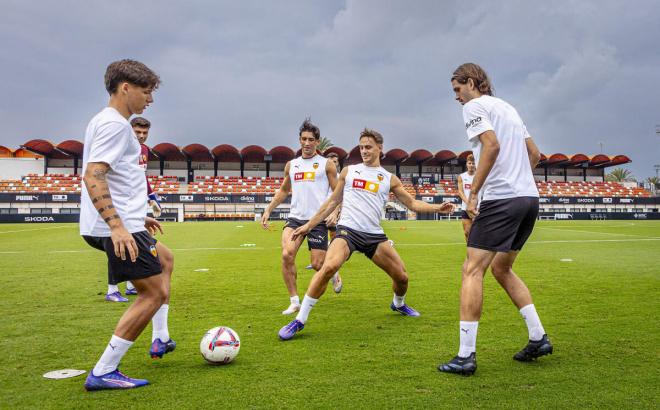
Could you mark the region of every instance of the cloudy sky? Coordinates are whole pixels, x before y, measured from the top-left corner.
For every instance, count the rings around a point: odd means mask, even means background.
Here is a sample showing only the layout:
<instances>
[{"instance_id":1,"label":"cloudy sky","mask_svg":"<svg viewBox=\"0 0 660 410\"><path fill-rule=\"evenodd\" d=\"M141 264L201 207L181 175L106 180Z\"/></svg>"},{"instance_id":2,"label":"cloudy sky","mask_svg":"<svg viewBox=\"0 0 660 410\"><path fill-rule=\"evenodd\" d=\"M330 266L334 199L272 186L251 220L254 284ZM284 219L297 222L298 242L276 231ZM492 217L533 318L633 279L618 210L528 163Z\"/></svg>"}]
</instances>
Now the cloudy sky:
<instances>
[{"instance_id":1,"label":"cloudy sky","mask_svg":"<svg viewBox=\"0 0 660 410\"><path fill-rule=\"evenodd\" d=\"M15 148L32 138L45 138L57 143L65 139L81 139L88 120L108 102L102 78L108 62L127 57L141 60L158 72L164 82L144 115L153 122L151 145L167 140L181 146L195 142L211 147L225 142L241 148L250 144L296 146L297 127L308 115L334 143L348 150L355 145L359 130L366 125L384 133L387 149L397 146L411 151L417 148L467 150L460 105L454 101L449 82L452 71L462 62L478 62L491 74L497 95L515 105L543 153L600 153L629 155L634 161L628 166L638 179L655 175L653 164L660 164L660 137L655 134L660 121L660 1L437 1L365 0L235 1L26 1L0 0L3 9L0 18L0 84L4 95L0 107L0 144Z\"/></svg>"}]
</instances>

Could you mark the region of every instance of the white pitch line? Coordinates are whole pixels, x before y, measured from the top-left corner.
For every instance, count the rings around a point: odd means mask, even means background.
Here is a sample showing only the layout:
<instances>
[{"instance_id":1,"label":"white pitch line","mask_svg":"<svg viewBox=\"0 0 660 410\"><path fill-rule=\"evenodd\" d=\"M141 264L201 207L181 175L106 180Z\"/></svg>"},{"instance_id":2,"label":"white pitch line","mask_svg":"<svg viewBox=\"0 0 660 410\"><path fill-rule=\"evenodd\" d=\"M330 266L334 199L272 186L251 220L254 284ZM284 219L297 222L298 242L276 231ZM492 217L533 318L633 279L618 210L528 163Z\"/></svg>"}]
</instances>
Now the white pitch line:
<instances>
[{"instance_id":1,"label":"white pitch line","mask_svg":"<svg viewBox=\"0 0 660 410\"><path fill-rule=\"evenodd\" d=\"M619 236L626 236L642 238L653 238L648 236L628 234L617 233L601 232L584 230L580 230L566 229L560 228L538 227L538 229L551 230L563 232L587 233L594 234L606 235Z\"/></svg>"},{"instance_id":2,"label":"white pitch line","mask_svg":"<svg viewBox=\"0 0 660 410\"><path fill-rule=\"evenodd\" d=\"M57 226L55 227L40 228L30 229L21 230L5 231L0 231L0 234L13 233L25 232L32 231L48 230L66 228L69 226Z\"/></svg>"}]
</instances>

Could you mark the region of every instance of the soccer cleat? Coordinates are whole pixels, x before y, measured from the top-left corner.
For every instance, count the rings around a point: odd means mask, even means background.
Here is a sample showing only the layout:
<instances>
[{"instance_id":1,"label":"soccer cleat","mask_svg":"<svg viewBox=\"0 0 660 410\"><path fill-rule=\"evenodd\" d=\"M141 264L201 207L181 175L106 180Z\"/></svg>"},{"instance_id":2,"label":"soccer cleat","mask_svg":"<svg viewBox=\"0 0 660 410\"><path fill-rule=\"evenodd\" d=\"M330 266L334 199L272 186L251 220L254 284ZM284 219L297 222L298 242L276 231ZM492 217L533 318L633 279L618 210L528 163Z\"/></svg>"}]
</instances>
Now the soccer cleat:
<instances>
[{"instance_id":1,"label":"soccer cleat","mask_svg":"<svg viewBox=\"0 0 660 410\"><path fill-rule=\"evenodd\" d=\"M399 307L396 307L393 302L392 302L390 306L391 310L398 312L403 315L405 316L409 316L416 317L420 316L420 313L414 309L405 304Z\"/></svg>"},{"instance_id":2,"label":"soccer cleat","mask_svg":"<svg viewBox=\"0 0 660 410\"><path fill-rule=\"evenodd\" d=\"M125 295L137 295L138 293L136 288L127 289L129 288L127 288L125 292Z\"/></svg>"},{"instance_id":3,"label":"soccer cleat","mask_svg":"<svg viewBox=\"0 0 660 410\"><path fill-rule=\"evenodd\" d=\"M540 341L534 341L530 340L526 346L519 352L514 355L513 359L518 361L525 362L533 361L537 358L548 354L552 354L553 350L553 346L545 333Z\"/></svg>"},{"instance_id":4,"label":"soccer cleat","mask_svg":"<svg viewBox=\"0 0 660 410\"><path fill-rule=\"evenodd\" d=\"M313 265L311 264L308 265L304 268L307 270L311 270L313 269Z\"/></svg>"},{"instance_id":5,"label":"soccer cleat","mask_svg":"<svg viewBox=\"0 0 660 410\"><path fill-rule=\"evenodd\" d=\"M335 293L339 293L341 292L343 287L343 283L340 276L339 277L339 272L337 272L332 276L333 289Z\"/></svg>"},{"instance_id":6,"label":"soccer cleat","mask_svg":"<svg viewBox=\"0 0 660 410\"><path fill-rule=\"evenodd\" d=\"M94 376L92 371L90 371L86 380L84 386L87 391L91 391L111 389L129 389L144 386L150 383L144 379L135 379L128 377L117 369L102 376Z\"/></svg>"},{"instance_id":7,"label":"soccer cleat","mask_svg":"<svg viewBox=\"0 0 660 410\"><path fill-rule=\"evenodd\" d=\"M285 340L289 340L295 336L295 334L304 329L304 324L296 319L287 325L281 328L278 334L280 339L284 341Z\"/></svg>"},{"instance_id":8,"label":"soccer cleat","mask_svg":"<svg viewBox=\"0 0 660 410\"><path fill-rule=\"evenodd\" d=\"M472 352L468 358L463 358L456 356L449 362L438 365L437 369L442 372L460 374L465 376L469 376L473 374L476 370L477 366L476 357L476 353Z\"/></svg>"},{"instance_id":9,"label":"soccer cleat","mask_svg":"<svg viewBox=\"0 0 660 410\"><path fill-rule=\"evenodd\" d=\"M300 309L300 304L292 303L291 303L287 309L283 311L282 312L283 315L287 315L298 312Z\"/></svg>"},{"instance_id":10,"label":"soccer cleat","mask_svg":"<svg viewBox=\"0 0 660 410\"><path fill-rule=\"evenodd\" d=\"M123 297L119 291L110 294L106 294L105 299L106 301L115 302L127 302L130 300L124 297Z\"/></svg>"},{"instance_id":11,"label":"soccer cleat","mask_svg":"<svg viewBox=\"0 0 660 410\"><path fill-rule=\"evenodd\" d=\"M167 342L163 342L158 338L153 341L149 351L149 353L152 359L157 359L162 358L164 354L174 351L176 347L176 343L171 338Z\"/></svg>"}]
</instances>

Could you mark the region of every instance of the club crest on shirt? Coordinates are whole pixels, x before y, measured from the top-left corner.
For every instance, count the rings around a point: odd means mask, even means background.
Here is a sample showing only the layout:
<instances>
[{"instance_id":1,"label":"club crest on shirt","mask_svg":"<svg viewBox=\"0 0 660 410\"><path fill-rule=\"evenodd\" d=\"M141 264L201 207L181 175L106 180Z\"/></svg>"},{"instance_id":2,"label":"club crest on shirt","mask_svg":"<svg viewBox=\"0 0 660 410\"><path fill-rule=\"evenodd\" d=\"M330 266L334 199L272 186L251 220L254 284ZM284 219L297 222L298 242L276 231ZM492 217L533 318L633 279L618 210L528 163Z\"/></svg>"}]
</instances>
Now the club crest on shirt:
<instances>
[{"instance_id":1,"label":"club crest on shirt","mask_svg":"<svg viewBox=\"0 0 660 410\"><path fill-rule=\"evenodd\" d=\"M311 182L315 181L315 172L298 172L294 173L294 182L298 182L311 181Z\"/></svg>"},{"instance_id":2,"label":"club crest on shirt","mask_svg":"<svg viewBox=\"0 0 660 410\"><path fill-rule=\"evenodd\" d=\"M379 183L374 182L361 179L354 179L352 184L352 188L357 189L363 190L374 194L378 193L379 189Z\"/></svg>"},{"instance_id":3,"label":"club crest on shirt","mask_svg":"<svg viewBox=\"0 0 660 410\"><path fill-rule=\"evenodd\" d=\"M313 168L316 169L319 167L319 163L317 162L316 161L313 165Z\"/></svg>"},{"instance_id":4,"label":"club crest on shirt","mask_svg":"<svg viewBox=\"0 0 660 410\"><path fill-rule=\"evenodd\" d=\"M155 245L151 245L150 248L150 253L155 257L159 256L158 255L157 250Z\"/></svg>"},{"instance_id":5,"label":"club crest on shirt","mask_svg":"<svg viewBox=\"0 0 660 410\"><path fill-rule=\"evenodd\" d=\"M383 181L384 177L384 175L380 173L377 176L378 181L381 182Z\"/></svg>"}]
</instances>

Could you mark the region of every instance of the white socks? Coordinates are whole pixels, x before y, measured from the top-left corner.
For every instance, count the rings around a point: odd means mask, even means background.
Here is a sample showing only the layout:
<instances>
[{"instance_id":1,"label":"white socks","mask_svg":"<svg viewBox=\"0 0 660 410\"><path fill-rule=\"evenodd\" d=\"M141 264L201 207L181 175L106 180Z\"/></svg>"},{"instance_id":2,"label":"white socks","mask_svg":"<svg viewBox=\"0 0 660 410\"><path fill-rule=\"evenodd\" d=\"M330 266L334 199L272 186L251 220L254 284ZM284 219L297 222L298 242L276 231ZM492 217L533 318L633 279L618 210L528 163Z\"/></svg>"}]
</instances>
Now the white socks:
<instances>
[{"instance_id":1,"label":"white socks","mask_svg":"<svg viewBox=\"0 0 660 410\"><path fill-rule=\"evenodd\" d=\"M302 302L300 310L296 318L298 320L304 324L307 320L310 312L312 308L318 301L318 300L305 295Z\"/></svg>"},{"instance_id":2,"label":"white socks","mask_svg":"<svg viewBox=\"0 0 660 410\"><path fill-rule=\"evenodd\" d=\"M402 296L398 296L395 294L394 293L393 302L394 306L398 308L404 305L405 303L405 294Z\"/></svg>"},{"instance_id":3,"label":"white socks","mask_svg":"<svg viewBox=\"0 0 660 410\"><path fill-rule=\"evenodd\" d=\"M520 312L527 325L529 334L529 340L536 341L541 340L545 332L535 308L534 304L530 304L520 309Z\"/></svg>"},{"instance_id":4,"label":"white socks","mask_svg":"<svg viewBox=\"0 0 660 410\"><path fill-rule=\"evenodd\" d=\"M118 285L108 284L108 289L107 294L111 294L119 291Z\"/></svg>"},{"instance_id":5,"label":"white socks","mask_svg":"<svg viewBox=\"0 0 660 410\"><path fill-rule=\"evenodd\" d=\"M293 304L300 305L300 300L298 295L290 297L290 303Z\"/></svg>"},{"instance_id":6,"label":"white socks","mask_svg":"<svg viewBox=\"0 0 660 410\"><path fill-rule=\"evenodd\" d=\"M157 311L152 318L152 342L158 338L163 342L167 342L170 338L168 328L168 318L169 304L163 304Z\"/></svg>"},{"instance_id":7,"label":"white socks","mask_svg":"<svg viewBox=\"0 0 660 410\"><path fill-rule=\"evenodd\" d=\"M131 281L126 281L126 289L129 290L135 289L135 288Z\"/></svg>"},{"instance_id":8,"label":"white socks","mask_svg":"<svg viewBox=\"0 0 660 410\"><path fill-rule=\"evenodd\" d=\"M125 340L117 336L113 335L104 352L92 371L94 376L101 376L116 370L121 359L134 342Z\"/></svg>"},{"instance_id":9,"label":"white socks","mask_svg":"<svg viewBox=\"0 0 660 410\"><path fill-rule=\"evenodd\" d=\"M466 358L476 351L476 342L478 325L478 321L460 321L460 346L458 356L462 358Z\"/></svg>"}]
</instances>

